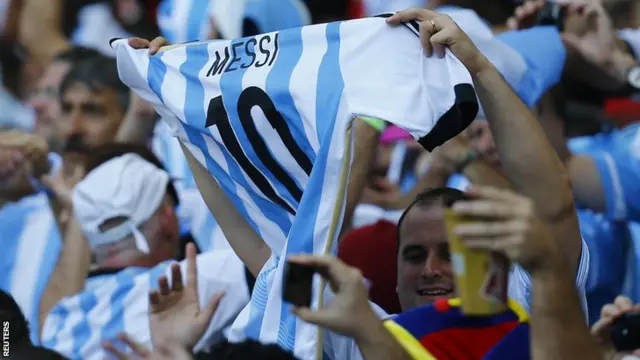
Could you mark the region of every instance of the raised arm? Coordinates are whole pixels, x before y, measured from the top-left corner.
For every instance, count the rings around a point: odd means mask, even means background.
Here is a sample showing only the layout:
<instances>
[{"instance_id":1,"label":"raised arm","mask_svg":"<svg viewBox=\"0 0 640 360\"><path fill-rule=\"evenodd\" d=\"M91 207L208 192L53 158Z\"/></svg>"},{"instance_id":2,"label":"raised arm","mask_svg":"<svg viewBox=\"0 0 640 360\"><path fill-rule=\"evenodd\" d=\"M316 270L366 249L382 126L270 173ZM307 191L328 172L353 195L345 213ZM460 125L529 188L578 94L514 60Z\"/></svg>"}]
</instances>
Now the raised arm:
<instances>
[{"instance_id":1,"label":"raised arm","mask_svg":"<svg viewBox=\"0 0 640 360\"><path fill-rule=\"evenodd\" d=\"M426 55L444 56L446 47L464 64L471 74L478 95L491 129L505 174L518 192L532 199L539 214L551 224L553 232L569 259L574 273L576 274L581 253L581 239L568 175L562 163L549 143L542 129L533 114L514 92L491 63L477 49L469 38L448 16L422 9L413 9L398 13L387 20L391 23L398 23L411 20L423 20L420 28Z\"/></svg>"},{"instance_id":2,"label":"raised arm","mask_svg":"<svg viewBox=\"0 0 640 360\"><path fill-rule=\"evenodd\" d=\"M247 267L253 276L257 277L262 268L269 258L271 254L270 248L258 234L251 227L244 218L237 210L235 206L222 189L218 183L204 167L199 162L191 151L186 145L181 143L181 146L193 175L198 188L207 206L220 226L231 247Z\"/></svg>"},{"instance_id":3,"label":"raised arm","mask_svg":"<svg viewBox=\"0 0 640 360\"><path fill-rule=\"evenodd\" d=\"M40 69L46 68L55 55L61 51L67 49L70 45L61 30L61 22L63 6L62 0L22 0L23 4L20 16L19 32L19 39L26 48L32 58Z\"/></svg>"}]
</instances>

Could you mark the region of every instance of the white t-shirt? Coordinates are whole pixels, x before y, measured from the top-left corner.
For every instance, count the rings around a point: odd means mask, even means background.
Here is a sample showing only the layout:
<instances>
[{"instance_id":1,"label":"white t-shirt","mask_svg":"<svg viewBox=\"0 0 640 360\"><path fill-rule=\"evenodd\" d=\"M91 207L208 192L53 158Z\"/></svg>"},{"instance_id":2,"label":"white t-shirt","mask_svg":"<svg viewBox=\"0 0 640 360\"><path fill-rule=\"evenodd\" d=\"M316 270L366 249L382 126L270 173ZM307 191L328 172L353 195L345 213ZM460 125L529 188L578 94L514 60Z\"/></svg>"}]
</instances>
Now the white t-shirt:
<instances>
[{"instance_id":1,"label":"white t-shirt","mask_svg":"<svg viewBox=\"0 0 640 360\"><path fill-rule=\"evenodd\" d=\"M62 299L47 316L42 333L42 345L55 350L71 359L103 360L107 355L101 345L102 340L114 340L119 332L125 332L147 347L151 347L151 337L149 325L149 306L148 295L151 289L157 289L157 278L164 274L170 279L169 261L150 269L128 268L113 275L104 275L89 280L83 291L73 296ZM223 339L225 330L233 321L249 300L249 290L246 278L245 266L233 252L223 250L197 255L198 277L198 296L200 305L204 306L216 292L222 291L226 293L202 339L195 346L195 352L206 348ZM186 260L181 265L183 276L186 280Z\"/></svg>"},{"instance_id":2,"label":"white t-shirt","mask_svg":"<svg viewBox=\"0 0 640 360\"><path fill-rule=\"evenodd\" d=\"M151 58L146 51L134 50L123 41L114 42L121 79L144 99L154 105L173 132L211 173L248 223L271 248L273 256L257 278L251 304L239 315L230 335L232 341L246 337L277 343L303 359L313 358L315 351L315 330L289 313L287 304L282 304L281 285L283 262L292 253L335 253L340 222L346 201L345 191L355 135L348 130L353 119L361 115L384 119L407 130L429 150L459 133L476 117L477 103L468 71L449 51L443 59L425 57L415 23L391 27L380 17L296 28L232 41L200 42L171 47Z\"/></svg>"}]
</instances>

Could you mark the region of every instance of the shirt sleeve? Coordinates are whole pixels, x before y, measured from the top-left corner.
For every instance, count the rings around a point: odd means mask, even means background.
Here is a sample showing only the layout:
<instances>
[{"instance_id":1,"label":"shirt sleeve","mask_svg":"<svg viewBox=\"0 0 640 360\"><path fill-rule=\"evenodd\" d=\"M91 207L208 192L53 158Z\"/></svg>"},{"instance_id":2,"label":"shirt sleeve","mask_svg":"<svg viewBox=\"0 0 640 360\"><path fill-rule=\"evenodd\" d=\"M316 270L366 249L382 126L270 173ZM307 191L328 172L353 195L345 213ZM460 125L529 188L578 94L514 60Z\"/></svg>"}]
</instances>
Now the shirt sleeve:
<instances>
[{"instance_id":1,"label":"shirt sleeve","mask_svg":"<svg viewBox=\"0 0 640 360\"><path fill-rule=\"evenodd\" d=\"M530 274L518 265L514 265L509 275L509 280L508 291L509 297L513 299L523 306L529 314L531 310L532 280ZM586 300L586 286L589 269L590 256L587 244L583 238L580 260L578 270L576 276L576 288L582 307L586 322L588 323L588 308Z\"/></svg>"},{"instance_id":2,"label":"shirt sleeve","mask_svg":"<svg viewBox=\"0 0 640 360\"><path fill-rule=\"evenodd\" d=\"M475 118L478 108L476 96L469 73L454 55L447 50L444 58L426 57L421 44L416 23L392 27L379 17L353 22L343 23L340 30L342 42L340 53L341 66L349 113L355 116L366 116L385 120L408 131L429 151L461 132Z\"/></svg>"},{"instance_id":3,"label":"shirt sleeve","mask_svg":"<svg viewBox=\"0 0 640 360\"><path fill-rule=\"evenodd\" d=\"M633 153L634 151L614 153L603 151L586 154L594 161L594 163L600 176L606 202L606 215L609 219L618 221L635 220L640 220L640 156Z\"/></svg>"},{"instance_id":4,"label":"shirt sleeve","mask_svg":"<svg viewBox=\"0 0 640 360\"><path fill-rule=\"evenodd\" d=\"M511 48L522 58L526 66L519 82L512 85L522 100L530 107L535 105L546 92L560 81L564 67L566 56L566 51L558 31L554 26L541 26L525 30L510 31L497 35L497 39Z\"/></svg>"}]
</instances>

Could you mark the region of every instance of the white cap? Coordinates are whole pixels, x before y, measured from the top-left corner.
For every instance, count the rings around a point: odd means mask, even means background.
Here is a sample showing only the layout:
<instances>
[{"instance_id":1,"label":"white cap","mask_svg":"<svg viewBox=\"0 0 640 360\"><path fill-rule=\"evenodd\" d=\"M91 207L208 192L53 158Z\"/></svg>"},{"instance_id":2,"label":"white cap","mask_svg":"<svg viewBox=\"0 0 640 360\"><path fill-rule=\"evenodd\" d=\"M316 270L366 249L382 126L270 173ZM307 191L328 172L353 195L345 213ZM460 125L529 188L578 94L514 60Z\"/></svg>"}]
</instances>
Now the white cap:
<instances>
[{"instance_id":1,"label":"white cap","mask_svg":"<svg viewBox=\"0 0 640 360\"><path fill-rule=\"evenodd\" d=\"M105 244L115 243L132 234L134 235L137 248L144 253L149 253L148 243L137 228L151 217L160 206L166 193L169 176L165 171L148 162L136 154L127 154L107 161L93 170L80 182L74 187L72 197L74 214L80 225L92 249ZM109 220L120 217L127 218L125 222L104 232L100 231L100 226Z\"/></svg>"}]
</instances>

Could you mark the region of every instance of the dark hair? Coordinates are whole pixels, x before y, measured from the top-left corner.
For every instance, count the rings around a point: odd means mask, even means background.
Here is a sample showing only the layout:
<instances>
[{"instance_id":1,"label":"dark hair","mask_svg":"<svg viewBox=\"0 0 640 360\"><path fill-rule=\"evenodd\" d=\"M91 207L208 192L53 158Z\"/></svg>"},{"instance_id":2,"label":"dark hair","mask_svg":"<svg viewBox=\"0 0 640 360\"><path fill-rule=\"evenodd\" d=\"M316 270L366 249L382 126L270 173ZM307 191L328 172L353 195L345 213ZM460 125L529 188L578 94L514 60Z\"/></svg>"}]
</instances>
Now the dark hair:
<instances>
[{"instance_id":1,"label":"dark hair","mask_svg":"<svg viewBox=\"0 0 640 360\"><path fill-rule=\"evenodd\" d=\"M116 91L118 102L124 115L129 105L129 99L130 97L129 88L120 80L115 59L108 58L102 55L98 55L76 62L60 84L60 92L61 96L69 87L76 83L84 84L93 92L105 87Z\"/></svg>"},{"instance_id":2,"label":"dark hair","mask_svg":"<svg viewBox=\"0 0 640 360\"><path fill-rule=\"evenodd\" d=\"M142 145L127 143L107 143L93 148L87 158L85 164L86 173L88 173L104 163L112 159L129 153L133 153L138 155L148 162L165 171L166 170L162 163L154 153L147 147ZM167 192L177 206L179 203L179 198L176 190L172 182L169 180L167 187Z\"/></svg>"},{"instance_id":3,"label":"dark hair","mask_svg":"<svg viewBox=\"0 0 640 360\"><path fill-rule=\"evenodd\" d=\"M11 336L9 340L11 347L26 346L31 346L29 326L24 314L15 300L10 294L0 289L0 322L8 321L10 325Z\"/></svg>"},{"instance_id":4,"label":"dark hair","mask_svg":"<svg viewBox=\"0 0 640 360\"><path fill-rule=\"evenodd\" d=\"M406 217L412 208L417 207L424 208L436 204L443 206L445 208L449 208L459 201L468 200L469 198L464 192L453 188L444 187L442 188L433 188L425 190L419 193L411 204L403 212L397 224L397 238L398 248L400 247L401 239L400 234L401 227Z\"/></svg>"},{"instance_id":5,"label":"dark hair","mask_svg":"<svg viewBox=\"0 0 640 360\"><path fill-rule=\"evenodd\" d=\"M94 58L104 56L97 51L93 49L88 48L79 46L73 46L70 48L62 51L55 55L54 61L62 61L71 63L72 66L82 61Z\"/></svg>"},{"instance_id":6,"label":"dark hair","mask_svg":"<svg viewBox=\"0 0 640 360\"><path fill-rule=\"evenodd\" d=\"M224 341L214 346L210 353L199 353L194 357L199 360L244 360L248 359L255 360L296 360L296 358L292 353L285 350L275 344L265 344L252 340L248 340L238 343L232 343Z\"/></svg>"}]
</instances>

